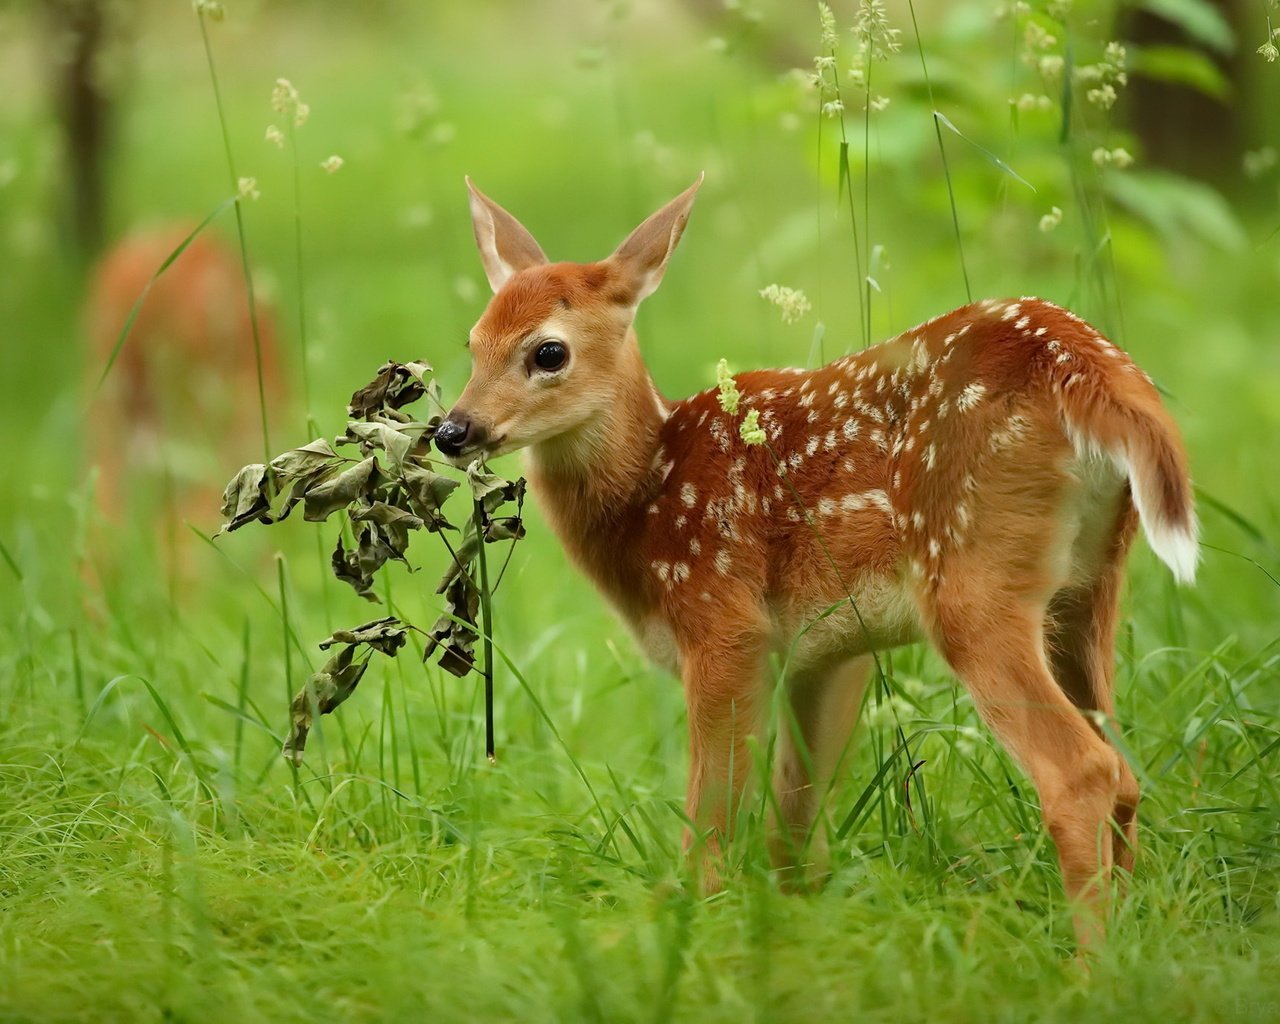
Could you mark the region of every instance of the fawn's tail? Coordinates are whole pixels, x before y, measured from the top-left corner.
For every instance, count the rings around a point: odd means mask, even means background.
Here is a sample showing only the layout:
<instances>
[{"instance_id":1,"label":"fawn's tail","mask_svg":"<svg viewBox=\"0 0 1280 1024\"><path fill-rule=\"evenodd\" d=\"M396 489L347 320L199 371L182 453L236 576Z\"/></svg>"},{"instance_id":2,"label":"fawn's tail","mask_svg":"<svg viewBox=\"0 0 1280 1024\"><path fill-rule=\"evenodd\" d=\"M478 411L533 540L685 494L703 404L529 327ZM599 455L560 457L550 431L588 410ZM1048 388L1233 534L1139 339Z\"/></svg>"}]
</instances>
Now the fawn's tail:
<instances>
[{"instance_id":1,"label":"fawn's tail","mask_svg":"<svg viewBox=\"0 0 1280 1024\"><path fill-rule=\"evenodd\" d=\"M1056 381L1066 428L1078 452L1110 457L1128 478L1132 495L1148 541L1157 556L1168 566L1179 583L1193 583L1199 557L1198 526L1186 453L1177 429L1149 379L1126 358L1107 358L1094 349L1061 367Z\"/></svg>"}]
</instances>

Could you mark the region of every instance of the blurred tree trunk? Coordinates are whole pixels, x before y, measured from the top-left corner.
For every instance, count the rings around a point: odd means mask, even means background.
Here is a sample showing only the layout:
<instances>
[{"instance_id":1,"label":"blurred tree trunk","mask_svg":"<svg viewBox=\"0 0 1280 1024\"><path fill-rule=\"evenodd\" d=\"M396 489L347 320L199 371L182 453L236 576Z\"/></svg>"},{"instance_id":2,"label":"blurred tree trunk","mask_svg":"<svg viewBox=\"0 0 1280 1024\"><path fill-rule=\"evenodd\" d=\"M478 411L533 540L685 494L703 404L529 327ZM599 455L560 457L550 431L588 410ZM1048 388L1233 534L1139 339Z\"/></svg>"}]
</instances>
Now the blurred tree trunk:
<instances>
[{"instance_id":1,"label":"blurred tree trunk","mask_svg":"<svg viewBox=\"0 0 1280 1024\"><path fill-rule=\"evenodd\" d=\"M1221 186L1239 180L1241 154L1248 144L1249 127L1254 115L1250 105L1259 100L1248 87L1248 60L1253 57L1253 48L1241 43L1259 34L1254 10L1242 0L1224 0L1214 5L1234 35L1234 45L1214 47L1189 37L1184 28L1150 11L1134 8L1122 20L1116 37L1132 41L1137 47L1182 46L1197 49L1211 61L1230 85L1231 94L1218 98L1184 83L1159 80L1140 75L1132 76L1127 94L1129 126L1141 139L1145 162Z\"/></svg>"},{"instance_id":2,"label":"blurred tree trunk","mask_svg":"<svg viewBox=\"0 0 1280 1024\"><path fill-rule=\"evenodd\" d=\"M81 258L88 259L97 253L104 232L105 166L111 131L111 101L103 83L100 61L108 35L108 15L105 0L46 0L45 9L52 37L52 67L55 104L63 135L70 228Z\"/></svg>"}]
</instances>

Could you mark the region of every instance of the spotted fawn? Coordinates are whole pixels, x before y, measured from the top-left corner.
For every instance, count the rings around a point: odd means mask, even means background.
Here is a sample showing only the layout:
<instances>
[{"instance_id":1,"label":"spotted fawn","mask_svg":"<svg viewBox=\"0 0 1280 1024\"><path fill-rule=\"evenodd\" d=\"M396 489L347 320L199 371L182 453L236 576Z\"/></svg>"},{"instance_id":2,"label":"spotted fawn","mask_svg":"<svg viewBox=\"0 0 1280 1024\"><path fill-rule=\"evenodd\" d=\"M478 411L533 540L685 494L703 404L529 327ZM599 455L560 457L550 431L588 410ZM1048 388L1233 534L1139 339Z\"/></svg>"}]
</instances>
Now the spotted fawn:
<instances>
[{"instance_id":1,"label":"spotted fawn","mask_svg":"<svg viewBox=\"0 0 1280 1024\"><path fill-rule=\"evenodd\" d=\"M822 871L826 830L815 823L855 724L874 652L924 639L931 640L969 691L982 718L1035 783L1083 946L1101 936L1112 866L1132 867L1138 782L1101 727L1113 714L1113 644L1123 563L1140 521L1155 552L1183 583L1193 580L1197 561L1197 527L1184 447L1149 378L1125 354L1077 316L1042 299L987 300L938 316L882 344L817 369L759 370L738 375L739 413L724 412L713 389L673 403L660 395L645 367L632 325L637 307L659 284L689 216L700 180L638 227L608 259L590 264L552 263L515 218L468 183L475 237L494 296L470 334L472 378L436 435L437 447L456 464L526 448L532 488L571 558L615 607L651 657L684 681L690 742L686 843L705 889L718 888L722 841L730 835L752 762L750 744L771 705L769 654L788 651L786 726L778 728L770 846L775 865L793 877ZM740 417L755 409L766 443L747 444L739 434Z\"/></svg>"}]
</instances>

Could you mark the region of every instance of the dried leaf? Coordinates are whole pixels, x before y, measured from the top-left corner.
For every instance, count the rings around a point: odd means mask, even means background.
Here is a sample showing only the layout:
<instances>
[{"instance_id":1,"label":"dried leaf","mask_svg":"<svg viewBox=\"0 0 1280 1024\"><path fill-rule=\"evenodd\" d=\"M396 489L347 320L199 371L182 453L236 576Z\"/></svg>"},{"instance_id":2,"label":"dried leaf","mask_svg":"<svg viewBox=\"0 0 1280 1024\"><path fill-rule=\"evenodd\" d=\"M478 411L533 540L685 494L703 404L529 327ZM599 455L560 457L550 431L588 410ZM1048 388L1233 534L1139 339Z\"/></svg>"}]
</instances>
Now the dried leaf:
<instances>
[{"instance_id":1,"label":"dried leaf","mask_svg":"<svg viewBox=\"0 0 1280 1024\"><path fill-rule=\"evenodd\" d=\"M270 464L271 471L278 481L292 480L313 474L318 470L334 465L339 461L339 457L326 439L317 439L304 446L293 449L276 457Z\"/></svg>"},{"instance_id":2,"label":"dried leaf","mask_svg":"<svg viewBox=\"0 0 1280 1024\"><path fill-rule=\"evenodd\" d=\"M345 646L318 671L309 678L306 684L295 696L291 704L291 729L281 752L296 765L301 765L306 742L316 712L322 715L330 713L351 695L368 667L368 659L358 662L353 661L356 645Z\"/></svg>"},{"instance_id":3,"label":"dried leaf","mask_svg":"<svg viewBox=\"0 0 1280 1024\"><path fill-rule=\"evenodd\" d=\"M349 518L356 522L372 522L382 526L394 526L409 530L421 529L425 524L421 518L397 506L381 501L376 501L369 505L360 507L351 511Z\"/></svg>"},{"instance_id":4,"label":"dried leaf","mask_svg":"<svg viewBox=\"0 0 1280 1024\"><path fill-rule=\"evenodd\" d=\"M346 470L307 489L305 493L304 519L315 522L324 521L330 515L372 492L382 481L375 457L370 457Z\"/></svg>"},{"instance_id":5,"label":"dried leaf","mask_svg":"<svg viewBox=\"0 0 1280 1024\"><path fill-rule=\"evenodd\" d=\"M395 475L399 475L402 470L404 458L416 442L417 437L401 431L397 427L378 420L367 422L353 422L348 424L347 431L343 437L338 439L338 444L359 444L363 454L368 455L375 449L380 449L386 452L388 469Z\"/></svg>"},{"instance_id":6,"label":"dried leaf","mask_svg":"<svg viewBox=\"0 0 1280 1024\"><path fill-rule=\"evenodd\" d=\"M301 765L306 742L316 714L329 714L350 697L367 669L369 659L354 661L357 646L363 645L393 658L405 644L407 629L396 617L384 617L347 630L338 630L318 645L323 651L341 643L342 649L332 656L320 670L311 676L291 702L291 728L281 753L296 765Z\"/></svg>"},{"instance_id":7,"label":"dried leaf","mask_svg":"<svg viewBox=\"0 0 1280 1024\"><path fill-rule=\"evenodd\" d=\"M386 362L380 367L374 380L353 394L348 407L348 416L357 419L366 419L385 408L398 409L422 397L426 392L424 377L431 372L431 367L423 361L407 363Z\"/></svg>"},{"instance_id":8,"label":"dried leaf","mask_svg":"<svg viewBox=\"0 0 1280 1024\"><path fill-rule=\"evenodd\" d=\"M491 513L505 502L517 500L523 496L526 486L523 477L513 481L506 480L487 470L477 459L467 467L466 476L474 499L481 502L485 511Z\"/></svg>"},{"instance_id":9,"label":"dried leaf","mask_svg":"<svg viewBox=\"0 0 1280 1024\"><path fill-rule=\"evenodd\" d=\"M397 550L380 528L374 525L365 524L358 533L356 555L361 573L370 579L389 560L395 560L407 563L403 553L404 544Z\"/></svg>"},{"instance_id":10,"label":"dried leaf","mask_svg":"<svg viewBox=\"0 0 1280 1024\"><path fill-rule=\"evenodd\" d=\"M475 666L474 644L479 635L474 627L479 606L479 592L468 576L460 575L449 585L445 598L444 613L428 633L424 653L424 661L438 649L442 650L438 662L441 668L458 677L465 676Z\"/></svg>"},{"instance_id":11,"label":"dried leaf","mask_svg":"<svg viewBox=\"0 0 1280 1024\"><path fill-rule=\"evenodd\" d=\"M522 519L516 516L489 519L485 524L484 539L486 543L509 540L520 540L526 535Z\"/></svg>"},{"instance_id":12,"label":"dried leaf","mask_svg":"<svg viewBox=\"0 0 1280 1024\"><path fill-rule=\"evenodd\" d=\"M236 530L250 522L257 520L267 523L273 522L270 511L273 492L270 472L265 464L252 464L242 468L224 490L221 512L226 522L217 535Z\"/></svg>"},{"instance_id":13,"label":"dried leaf","mask_svg":"<svg viewBox=\"0 0 1280 1024\"><path fill-rule=\"evenodd\" d=\"M463 531L461 540L453 547L455 558L435 590L436 594L444 594L457 578L469 578L471 565L479 551L480 541L475 532L473 522L469 519Z\"/></svg>"},{"instance_id":14,"label":"dried leaf","mask_svg":"<svg viewBox=\"0 0 1280 1024\"><path fill-rule=\"evenodd\" d=\"M428 530L435 533L444 528L455 529L443 515L443 504L460 485L459 481L434 472L409 460L404 465L402 482L407 490L412 509L426 524Z\"/></svg>"},{"instance_id":15,"label":"dried leaf","mask_svg":"<svg viewBox=\"0 0 1280 1024\"><path fill-rule=\"evenodd\" d=\"M365 573L358 552L347 552L340 534L331 559L331 569L337 579L350 585L358 595L374 603L382 603L372 589L373 580L370 574Z\"/></svg>"},{"instance_id":16,"label":"dried leaf","mask_svg":"<svg viewBox=\"0 0 1280 1024\"><path fill-rule=\"evenodd\" d=\"M307 492L312 488L334 475L335 470L342 464L340 462L335 465L322 465L311 472L296 478L293 482L285 499L274 514L273 521L278 522L286 519L296 505L304 500Z\"/></svg>"},{"instance_id":17,"label":"dried leaf","mask_svg":"<svg viewBox=\"0 0 1280 1024\"><path fill-rule=\"evenodd\" d=\"M407 627L394 616L388 616L348 629L335 631L327 640L320 642L319 646L323 651L338 643L349 644L364 644L389 656L394 656L406 643Z\"/></svg>"}]
</instances>

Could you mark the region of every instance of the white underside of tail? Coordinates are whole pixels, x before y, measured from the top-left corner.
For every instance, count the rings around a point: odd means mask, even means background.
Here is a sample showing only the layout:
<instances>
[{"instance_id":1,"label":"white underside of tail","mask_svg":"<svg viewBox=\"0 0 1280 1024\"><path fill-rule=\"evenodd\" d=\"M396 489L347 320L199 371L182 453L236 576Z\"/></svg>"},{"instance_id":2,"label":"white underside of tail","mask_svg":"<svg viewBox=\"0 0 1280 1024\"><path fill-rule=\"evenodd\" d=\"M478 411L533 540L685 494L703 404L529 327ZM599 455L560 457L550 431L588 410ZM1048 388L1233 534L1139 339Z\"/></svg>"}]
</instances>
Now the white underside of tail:
<instances>
[{"instance_id":1,"label":"white underside of tail","mask_svg":"<svg viewBox=\"0 0 1280 1024\"><path fill-rule=\"evenodd\" d=\"M1155 553L1169 568L1179 584L1191 584L1195 579L1199 557L1198 524L1193 513L1188 524L1170 524L1152 508L1148 498L1154 484L1144 480L1128 457L1124 456L1122 461L1130 481L1131 490L1148 542Z\"/></svg>"},{"instance_id":2,"label":"white underside of tail","mask_svg":"<svg viewBox=\"0 0 1280 1024\"><path fill-rule=\"evenodd\" d=\"M1198 524L1193 512L1187 524L1170 524L1157 509L1153 497L1157 492L1157 482L1142 472L1127 450L1105 449L1095 441L1068 424L1068 434L1079 458L1108 460L1129 480L1131 494L1149 544L1156 555L1171 571L1179 584L1192 584L1195 578L1199 559Z\"/></svg>"}]
</instances>

